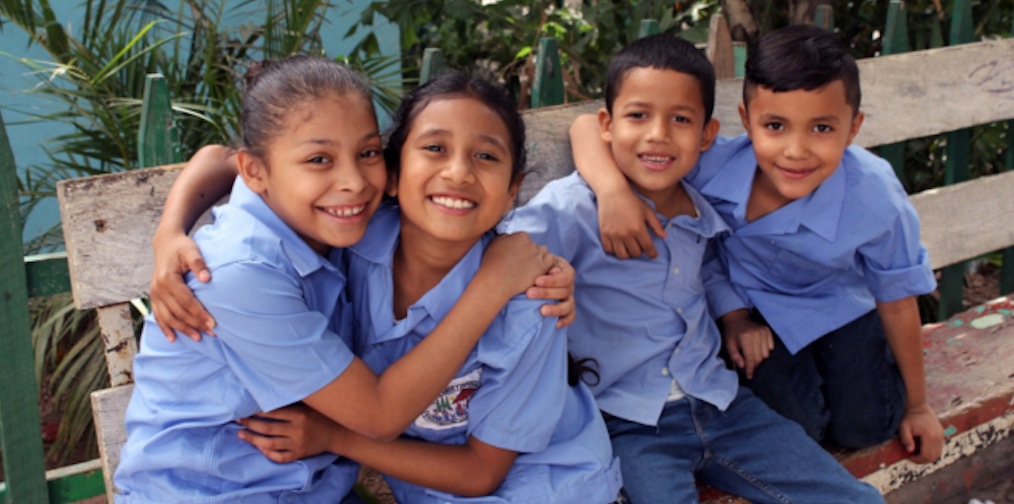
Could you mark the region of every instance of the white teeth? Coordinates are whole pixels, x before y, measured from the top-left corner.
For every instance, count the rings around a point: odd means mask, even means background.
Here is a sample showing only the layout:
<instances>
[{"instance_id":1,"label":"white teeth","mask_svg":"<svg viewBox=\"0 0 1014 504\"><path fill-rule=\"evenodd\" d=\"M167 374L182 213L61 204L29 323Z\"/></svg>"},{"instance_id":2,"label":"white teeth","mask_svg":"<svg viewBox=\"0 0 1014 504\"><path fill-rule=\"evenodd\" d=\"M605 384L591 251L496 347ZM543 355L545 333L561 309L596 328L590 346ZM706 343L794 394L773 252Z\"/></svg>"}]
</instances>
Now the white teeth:
<instances>
[{"instance_id":1,"label":"white teeth","mask_svg":"<svg viewBox=\"0 0 1014 504\"><path fill-rule=\"evenodd\" d=\"M672 158L667 156L663 157L657 157L653 156L641 155L641 159L651 163L660 164L670 161Z\"/></svg>"},{"instance_id":2,"label":"white teeth","mask_svg":"<svg viewBox=\"0 0 1014 504\"><path fill-rule=\"evenodd\" d=\"M449 208L458 209L467 209L475 207L475 203L471 201L441 196L434 196L431 200L435 203Z\"/></svg>"},{"instance_id":3,"label":"white teeth","mask_svg":"<svg viewBox=\"0 0 1014 504\"><path fill-rule=\"evenodd\" d=\"M355 207L331 208L323 208L324 211L334 216L341 217L349 217L357 215L361 213L366 209L366 205Z\"/></svg>"}]
</instances>

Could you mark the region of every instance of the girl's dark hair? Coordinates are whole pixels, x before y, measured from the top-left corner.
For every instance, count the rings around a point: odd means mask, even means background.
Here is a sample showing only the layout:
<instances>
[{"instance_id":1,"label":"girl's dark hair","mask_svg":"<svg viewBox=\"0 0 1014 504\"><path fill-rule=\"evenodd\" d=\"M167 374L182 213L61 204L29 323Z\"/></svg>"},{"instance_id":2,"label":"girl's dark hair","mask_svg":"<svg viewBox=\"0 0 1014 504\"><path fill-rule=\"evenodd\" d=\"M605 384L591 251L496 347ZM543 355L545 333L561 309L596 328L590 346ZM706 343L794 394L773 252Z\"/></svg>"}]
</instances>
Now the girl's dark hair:
<instances>
[{"instance_id":1,"label":"girl's dark hair","mask_svg":"<svg viewBox=\"0 0 1014 504\"><path fill-rule=\"evenodd\" d=\"M526 162L525 139L525 129L523 120L513 105L504 89L483 79L456 73L449 73L430 81L407 94L393 116L385 150L385 159L389 174L396 176L400 173L400 156L413 122L420 112L434 100L450 98L472 98L478 100L499 116L504 123L509 134L509 146L513 161L511 179L516 180L523 172Z\"/></svg>"},{"instance_id":2,"label":"girl's dark hair","mask_svg":"<svg viewBox=\"0 0 1014 504\"><path fill-rule=\"evenodd\" d=\"M590 386L594 386L598 384L600 380L600 375L597 370L598 364L596 360L592 358L575 359L568 351L567 357L569 362L567 368L568 374L568 384L573 387L583 380ZM587 373L594 377L594 382L584 379Z\"/></svg>"},{"instance_id":3,"label":"girl's dark hair","mask_svg":"<svg viewBox=\"0 0 1014 504\"><path fill-rule=\"evenodd\" d=\"M858 114L861 101L859 71L854 58L849 54L848 47L834 34L824 29L811 25L794 25L768 33L762 37L752 49L746 62L743 95L743 102L748 105L758 86L777 92L787 92L799 89L810 91L821 88L838 79L844 84L846 102L853 108L854 114Z\"/></svg>"},{"instance_id":4,"label":"girl's dark hair","mask_svg":"<svg viewBox=\"0 0 1014 504\"><path fill-rule=\"evenodd\" d=\"M321 57L298 55L275 61L266 61L253 64L248 69L242 103L242 133L241 146L258 156L263 157L265 148L278 136L292 110L304 101L321 98L335 92L342 94L352 93L363 98L372 110L372 103L368 83L355 72L344 65Z\"/></svg>"}]
</instances>

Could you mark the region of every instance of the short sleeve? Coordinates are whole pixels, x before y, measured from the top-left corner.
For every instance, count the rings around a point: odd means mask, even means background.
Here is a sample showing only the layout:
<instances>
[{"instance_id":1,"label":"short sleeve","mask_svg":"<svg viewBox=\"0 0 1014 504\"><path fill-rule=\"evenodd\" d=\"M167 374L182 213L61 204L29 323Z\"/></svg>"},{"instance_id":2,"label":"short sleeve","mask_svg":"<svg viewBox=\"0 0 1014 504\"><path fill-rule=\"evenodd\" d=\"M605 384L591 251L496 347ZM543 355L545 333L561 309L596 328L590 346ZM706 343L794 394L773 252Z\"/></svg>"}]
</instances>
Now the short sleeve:
<instances>
[{"instance_id":1,"label":"short sleeve","mask_svg":"<svg viewBox=\"0 0 1014 504\"><path fill-rule=\"evenodd\" d=\"M524 206L516 209L508 215L500 226L500 230L508 233L527 232L535 243L546 246L550 252L564 258L576 266L575 260L583 246L588 246L589 236L598 242L597 211L590 188L578 186L572 178L575 175L549 183L533 198Z\"/></svg>"},{"instance_id":2,"label":"short sleeve","mask_svg":"<svg viewBox=\"0 0 1014 504\"><path fill-rule=\"evenodd\" d=\"M263 411L269 411L299 401L316 392L335 379L350 365L354 356L343 340L329 328L328 319L322 313L308 309L298 277L267 264L250 261L232 263L216 269L210 283L190 282L191 289L217 322L215 343L220 344L226 363L254 398Z\"/></svg>"},{"instance_id":3,"label":"short sleeve","mask_svg":"<svg viewBox=\"0 0 1014 504\"><path fill-rule=\"evenodd\" d=\"M936 282L930 265L928 253L919 240L919 219L915 210L905 198L895 219L887 225L883 233L857 248L866 281L875 299L879 302L890 302L913 296L931 293L936 287Z\"/></svg>"},{"instance_id":4,"label":"short sleeve","mask_svg":"<svg viewBox=\"0 0 1014 504\"><path fill-rule=\"evenodd\" d=\"M707 300L712 318L717 319L726 314L738 309L746 308L747 306L735 291L728 278L727 267L719 252L721 236L716 236L708 241L703 260L701 274Z\"/></svg>"},{"instance_id":5,"label":"short sleeve","mask_svg":"<svg viewBox=\"0 0 1014 504\"><path fill-rule=\"evenodd\" d=\"M469 434L486 444L517 452L539 452L547 448L559 419L562 415L566 397L567 377L566 338L565 330L555 330L556 317L541 317L535 308L534 315L541 319L530 325L525 334L504 334L501 342L521 341L523 345L506 353L500 362L485 362L481 386L470 402ZM523 303L531 306L535 303Z\"/></svg>"}]
</instances>

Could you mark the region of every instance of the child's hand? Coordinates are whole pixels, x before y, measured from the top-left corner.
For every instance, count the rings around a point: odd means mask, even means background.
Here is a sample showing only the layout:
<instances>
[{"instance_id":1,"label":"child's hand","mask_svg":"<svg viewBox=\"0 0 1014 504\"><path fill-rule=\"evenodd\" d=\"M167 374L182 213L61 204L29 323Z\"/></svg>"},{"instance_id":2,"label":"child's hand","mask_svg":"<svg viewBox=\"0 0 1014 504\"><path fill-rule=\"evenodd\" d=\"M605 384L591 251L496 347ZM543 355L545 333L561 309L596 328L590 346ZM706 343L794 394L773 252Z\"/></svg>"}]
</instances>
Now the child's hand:
<instances>
[{"instance_id":1,"label":"child's hand","mask_svg":"<svg viewBox=\"0 0 1014 504\"><path fill-rule=\"evenodd\" d=\"M907 408L899 428L899 437L902 444L910 454L915 452L916 448L915 438L919 438L919 452L911 457L912 462L923 464L937 461L941 457L944 440L943 435L943 429L936 414L927 403Z\"/></svg>"},{"instance_id":2,"label":"child's hand","mask_svg":"<svg viewBox=\"0 0 1014 504\"><path fill-rule=\"evenodd\" d=\"M149 290L153 314L159 326L171 342L175 341L176 335L173 330L177 330L200 342L202 330L213 336L214 320L196 298L183 280L183 275L189 271L194 271L197 278L204 283L210 281L211 275L200 254L200 250L192 239L180 232L173 236L161 238L157 235L153 245L155 255L153 276Z\"/></svg>"},{"instance_id":3,"label":"child's hand","mask_svg":"<svg viewBox=\"0 0 1014 504\"><path fill-rule=\"evenodd\" d=\"M489 280L491 286L506 300L525 291L535 284L537 278L546 273L556 264L556 256L550 253L545 246L536 245L526 232L497 236L488 246L484 253L481 267L477 275Z\"/></svg>"},{"instance_id":4,"label":"child's hand","mask_svg":"<svg viewBox=\"0 0 1014 504\"><path fill-rule=\"evenodd\" d=\"M726 349L736 366L744 370L747 379L752 379L754 371L758 365L770 355L770 351L774 349L774 338L769 326L756 323L750 320L748 313L744 308L723 315L722 319Z\"/></svg>"},{"instance_id":5,"label":"child's hand","mask_svg":"<svg viewBox=\"0 0 1014 504\"><path fill-rule=\"evenodd\" d=\"M246 430L239 431L238 438L256 447L271 460L278 463L287 463L295 460L328 452L340 429L339 425L310 407L299 404L285 407L268 413L260 413L253 417L237 420Z\"/></svg>"},{"instance_id":6,"label":"child's hand","mask_svg":"<svg viewBox=\"0 0 1014 504\"><path fill-rule=\"evenodd\" d=\"M570 325L576 318L574 293L574 287L576 272L572 265L563 258L557 256L555 265L545 274L535 279L535 286L527 288L526 294L531 299L546 299L559 301L557 303L544 305L541 309L542 316L555 316L559 318L555 327L560 328Z\"/></svg>"},{"instance_id":7,"label":"child's hand","mask_svg":"<svg viewBox=\"0 0 1014 504\"><path fill-rule=\"evenodd\" d=\"M651 258L656 258L657 254L648 227L659 237L667 237L666 232L651 207L637 196L628 186L624 185L601 195L598 199L598 211L600 236L605 252L614 255L620 259L626 259L644 254Z\"/></svg>"}]
</instances>

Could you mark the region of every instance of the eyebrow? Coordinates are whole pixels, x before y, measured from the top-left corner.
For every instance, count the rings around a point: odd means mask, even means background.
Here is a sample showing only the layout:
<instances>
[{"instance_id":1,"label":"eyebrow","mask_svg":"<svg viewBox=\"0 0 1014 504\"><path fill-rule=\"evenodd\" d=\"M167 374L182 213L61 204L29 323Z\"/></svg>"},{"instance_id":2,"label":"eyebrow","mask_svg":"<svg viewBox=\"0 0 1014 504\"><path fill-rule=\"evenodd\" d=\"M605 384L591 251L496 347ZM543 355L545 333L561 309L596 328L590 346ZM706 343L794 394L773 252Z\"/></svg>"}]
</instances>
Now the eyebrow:
<instances>
[{"instance_id":1,"label":"eyebrow","mask_svg":"<svg viewBox=\"0 0 1014 504\"><path fill-rule=\"evenodd\" d=\"M340 143L330 139L320 138L311 138L300 143L303 144L309 144L331 146L339 145ZM380 139L380 135L378 131L373 131L363 136L360 140L360 142L366 141L371 139L375 137Z\"/></svg>"},{"instance_id":2,"label":"eyebrow","mask_svg":"<svg viewBox=\"0 0 1014 504\"><path fill-rule=\"evenodd\" d=\"M655 104L645 101L634 101L628 102L624 105L624 108L629 107L643 107L648 108L654 106ZM697 110L694 106L680 104L669 108L671 109L680 110L684 110L697 113Z\"/></svg>"},{"instance_id":3,"label":"eyebrow","mask_svg":"<svg viewBox=\"0 0 1014 504\"><path fill-rule=\"evenodd\" d=\"M424 138L432 136L439 136L452 134L449 130L443 129L435 128L423 132L416 138ZM496 137L484 134L478 134L479 138L503 150L507 150L506 146Z\"/></svg>"},{"instance_id":4,"label":"eyebrow","mask_svg":"<svg viewBox=\"0 0 1014 504\"><path fill-rule=\"evenodd\" d=\"M839 118L833 115L827 115L808 119L809 122L831 122L836 123L840 122ZM784 117L774 114L768 113L761 116L761 120L769 121L772 120L784 122L789 121Z\"/></svg>"}]
</instances>

